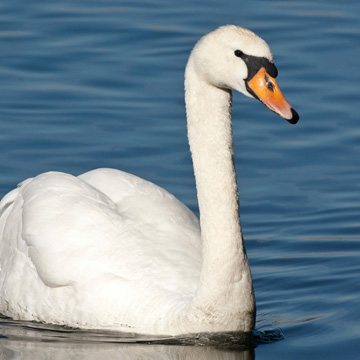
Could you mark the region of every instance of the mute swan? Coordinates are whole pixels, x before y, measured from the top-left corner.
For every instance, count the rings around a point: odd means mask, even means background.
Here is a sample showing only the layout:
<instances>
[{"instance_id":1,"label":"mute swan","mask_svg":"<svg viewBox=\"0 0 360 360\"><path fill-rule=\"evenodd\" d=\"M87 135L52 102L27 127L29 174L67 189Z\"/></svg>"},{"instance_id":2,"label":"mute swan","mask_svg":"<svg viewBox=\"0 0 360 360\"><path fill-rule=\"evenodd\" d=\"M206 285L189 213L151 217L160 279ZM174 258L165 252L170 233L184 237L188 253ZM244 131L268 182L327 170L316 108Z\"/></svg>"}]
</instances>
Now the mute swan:
<instances>
[{"instance_id":1,"label":"mute swan","mask_svg":"<svg viewBox=\"0 0 360 360\"><path fill-rule=\"evenodd\" d=\"M15 319L30 320L90 329L105 329L156 335L174 335L199 332L252 331L255 323L255 301L251 275L240 226L238 206L238 195L234 165L231 120L231 90L259 99L270 109L294 124L300 118L281 93L275 79L277 72L270 49L264 40L245 28L230 25L221 27L203 37L196 45L190 55L185 72L185 94L189 144L192 155L200 212L200 220L183 204L165 190L133 175L113 169L98 169L76 177L58 172L49 172L27 180L4 197L0 204L0 313Z\"/></svg>"}]
</instances>

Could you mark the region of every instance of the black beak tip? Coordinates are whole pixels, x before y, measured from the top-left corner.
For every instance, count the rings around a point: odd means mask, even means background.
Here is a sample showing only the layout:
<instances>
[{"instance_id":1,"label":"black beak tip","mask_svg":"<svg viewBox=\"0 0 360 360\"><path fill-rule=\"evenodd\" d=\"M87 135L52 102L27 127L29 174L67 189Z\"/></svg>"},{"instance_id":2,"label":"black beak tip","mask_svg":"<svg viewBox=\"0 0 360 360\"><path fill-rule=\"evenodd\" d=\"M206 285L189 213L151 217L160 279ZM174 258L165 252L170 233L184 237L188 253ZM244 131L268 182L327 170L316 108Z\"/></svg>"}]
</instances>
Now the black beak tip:
<instances>
[{"instance_id":1,"label":"black beak tip","mask_svg":"<svg viewBox=\"0 0 360 360\"><path fill-rule=\"evenodd\" d=\"M292 117L291 119L287 119L288 122L292 124L296 124L297 123L299 119L299 115L298 114L295 110L296 109L291 108Z\"/></svg>"}]
</instances>

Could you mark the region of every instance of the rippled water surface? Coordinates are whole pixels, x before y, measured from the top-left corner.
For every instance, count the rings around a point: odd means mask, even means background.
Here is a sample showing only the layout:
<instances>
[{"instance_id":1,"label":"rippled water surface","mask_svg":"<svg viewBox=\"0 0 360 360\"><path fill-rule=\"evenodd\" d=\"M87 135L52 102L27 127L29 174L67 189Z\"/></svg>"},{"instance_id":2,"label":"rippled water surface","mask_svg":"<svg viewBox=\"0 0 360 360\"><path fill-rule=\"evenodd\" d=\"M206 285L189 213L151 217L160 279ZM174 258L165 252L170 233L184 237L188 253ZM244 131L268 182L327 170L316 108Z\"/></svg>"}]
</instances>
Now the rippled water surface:
<instances>
[{"instance_id":1,"label":"rippled water surface","mask_svg":"<svg viewBox=\"0 0 360 360\"><path fill-rule=\"evenodd\" d=\"M296 126L289 125L255 101L235 94L233 107L235 154L240 194L241 218L254 280L258 308L257 329L252 339L242 339L235 334L223 334L210 341L206 338L173 340L130 337L119 334L93 333L0 318L0 359L69 359L73 358L102 359L176 359L358 359L360 347L360 85L360 1L321 1L169 1L161 0L139 1L4 1L0 5L0 194L4 195L22 180L48 170L58 170L77 174L99 167L114 167L133 173L165 187L193 210L198 211L191 161L187 146L183 93L183 72L189 51L200 36L222 24L239 24L254 30L271 44L279 72L279 85L302 118Z\"/></svg>"}]
</instances>

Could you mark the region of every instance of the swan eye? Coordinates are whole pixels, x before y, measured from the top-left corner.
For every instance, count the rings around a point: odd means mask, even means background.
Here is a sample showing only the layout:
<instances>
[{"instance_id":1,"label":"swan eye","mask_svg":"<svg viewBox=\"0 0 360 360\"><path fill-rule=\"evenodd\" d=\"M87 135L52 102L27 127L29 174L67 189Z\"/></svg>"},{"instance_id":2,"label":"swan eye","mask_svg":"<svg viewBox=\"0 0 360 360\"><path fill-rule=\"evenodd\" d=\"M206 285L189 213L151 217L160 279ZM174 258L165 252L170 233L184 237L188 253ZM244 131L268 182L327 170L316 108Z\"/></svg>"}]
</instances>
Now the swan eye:
<instances>
[{"instance_id":1,"label":"swan eye","mask_svg":"<svg viewBox=\"0 0 360 360\"><path fill-rule=\"evenodd\" d=\"M241 50L235 50L234 54L236 54L234 55L241 58L244 54Z\"/></svg>"}]
</instances>

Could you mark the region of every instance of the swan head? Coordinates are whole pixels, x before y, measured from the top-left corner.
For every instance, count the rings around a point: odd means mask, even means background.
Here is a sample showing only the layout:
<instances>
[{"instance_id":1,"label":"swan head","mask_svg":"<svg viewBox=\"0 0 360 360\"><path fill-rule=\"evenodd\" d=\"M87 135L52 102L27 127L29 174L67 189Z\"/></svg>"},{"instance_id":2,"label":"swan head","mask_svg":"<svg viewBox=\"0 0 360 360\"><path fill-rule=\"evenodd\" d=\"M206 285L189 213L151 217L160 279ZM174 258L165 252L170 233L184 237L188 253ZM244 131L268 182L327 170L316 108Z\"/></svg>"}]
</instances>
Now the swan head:
<instances>
[{"instance_id":1,"label":"swan head","mask_svg":"<svg viewBox=\"0 0 360 360\"><path fill-rule=\"evenodd\" d=\"M275 79L277 76L277 69L273 61L273 56L267 43L261 38L251 31L239 26L227 25L219 28L201 38L195 46L189 59L189 63L202 80L216 87L226 89L238 91L246 96L258 99L263 103L271 110L293 124L297 123L299 116L284 97Z\"/></svg>"}]
</instances>

